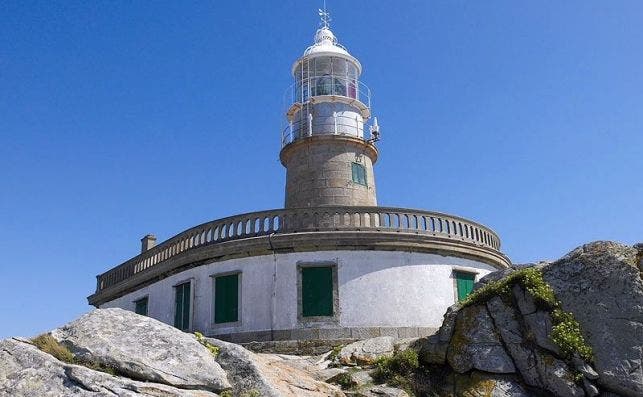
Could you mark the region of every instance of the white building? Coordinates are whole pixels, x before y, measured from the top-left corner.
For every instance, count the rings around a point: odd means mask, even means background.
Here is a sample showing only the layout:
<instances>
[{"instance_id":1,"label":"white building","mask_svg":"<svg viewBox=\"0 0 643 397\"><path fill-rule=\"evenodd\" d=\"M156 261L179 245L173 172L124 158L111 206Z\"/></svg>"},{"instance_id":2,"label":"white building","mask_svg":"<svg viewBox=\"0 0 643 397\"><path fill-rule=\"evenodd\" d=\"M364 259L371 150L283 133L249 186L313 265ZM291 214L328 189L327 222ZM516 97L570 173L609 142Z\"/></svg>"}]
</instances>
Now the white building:
<instances>
[{"instance_id":1,"label":"white building","mask_svg":"<svg viewBox=\"0 0 643 397\"><path fill-rule=\"evenodd\" d=\"M373 165L378 155L379 125L371 116L370 91L360 80L362 66L336 39L323 15L323 27L316 31L314 42L294 64L291 105L286 113L287 125L282 134L281 161L287 171L285 208L238 215L195 226L157 245L152 235L143 237L141 254L98 276L96 292L88 298L90 304L100 307L119 307L137 311L187 331L196 331L232 341L357 338L385 335L407 337L427 334L439 326L446 308L469 293L475 279L511 263L500 251L500 239L487 227L459 217L427 211L377 207Z\"/></svg>"}]
</instances>

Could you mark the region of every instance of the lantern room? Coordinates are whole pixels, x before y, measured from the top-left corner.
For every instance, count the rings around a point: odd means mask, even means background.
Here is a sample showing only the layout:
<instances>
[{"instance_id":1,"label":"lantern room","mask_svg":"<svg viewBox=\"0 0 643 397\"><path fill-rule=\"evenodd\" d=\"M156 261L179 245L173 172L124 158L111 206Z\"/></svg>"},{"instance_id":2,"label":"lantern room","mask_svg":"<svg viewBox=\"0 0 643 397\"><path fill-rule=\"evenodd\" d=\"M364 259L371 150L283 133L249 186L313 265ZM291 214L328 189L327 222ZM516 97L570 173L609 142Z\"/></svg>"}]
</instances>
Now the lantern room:
<instances>
[{"instance_id":1,"label":"lantern room","mask_svg":"<svg viewBox=\"0 0 643 397\"><path fill-rule=\"evenodd\" d=\"M361 64L342 46L328 26L325 25L316 31L313 45L305 50L303 56L294 63L292 70L294 82L287 92L285 99L288 108L286 112L287 122L282 134L282 146L303 138L314 135L350 135L364 139L364 127L371 115L370 108L370 89L359 80L362 69Z\"/></svg>"}]
</instances>

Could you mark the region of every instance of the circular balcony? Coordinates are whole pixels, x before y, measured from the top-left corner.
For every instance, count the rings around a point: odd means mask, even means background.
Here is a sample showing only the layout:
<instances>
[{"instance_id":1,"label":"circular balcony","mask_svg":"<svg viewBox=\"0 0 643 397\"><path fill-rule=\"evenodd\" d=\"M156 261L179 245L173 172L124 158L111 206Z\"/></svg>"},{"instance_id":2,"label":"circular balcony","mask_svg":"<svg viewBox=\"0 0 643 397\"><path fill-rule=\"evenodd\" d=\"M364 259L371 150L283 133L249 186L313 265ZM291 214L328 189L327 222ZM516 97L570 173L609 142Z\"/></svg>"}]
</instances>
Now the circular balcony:
<instances>
[{"instance_id":1,"label":"circular balcony","mask_svg":"<svg viewBox=\"0 0 643 397\"><path fill-rule=\"evenodd\" d=\"M88 298L90 304L98 305L122 295L139 287L159 280L168 275L209 262L238 257L264 255L286 252L336 250L364 250L436 252L446 255L473 258L503 269L511 264L509 259L500 252L500 239L492 230L480 224L455 216L440 213L400 208L374 207L319 207L315 208L281 209L242 214L208 222L189 229L98 276L96 292Z\"/></svg>"}]
</instances>

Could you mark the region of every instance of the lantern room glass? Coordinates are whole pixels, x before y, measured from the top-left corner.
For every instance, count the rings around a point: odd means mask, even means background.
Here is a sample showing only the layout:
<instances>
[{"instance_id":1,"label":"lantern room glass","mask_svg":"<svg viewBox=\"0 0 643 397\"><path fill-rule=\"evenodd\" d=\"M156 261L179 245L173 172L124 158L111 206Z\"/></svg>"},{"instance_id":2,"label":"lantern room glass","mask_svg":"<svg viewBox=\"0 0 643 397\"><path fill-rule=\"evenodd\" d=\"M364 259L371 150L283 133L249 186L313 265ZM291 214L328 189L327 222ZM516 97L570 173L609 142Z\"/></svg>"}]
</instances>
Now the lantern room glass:
<instances>
[{"instance_id":1,"label":"lantern room glass","mask_svg":"<svg viewBox=\"0 0 643 397\"><path fill-rule=\"evenodd\" d=\"M295 69L294 75L296 80L296 100L299 102L306 102L311 96L330 95L346 96L354 99L357 98L357 82L358 74L356 65L345 58L329 56L322 56L320 57L306 58L299 63Z\"/></svg>"}]
</instances>

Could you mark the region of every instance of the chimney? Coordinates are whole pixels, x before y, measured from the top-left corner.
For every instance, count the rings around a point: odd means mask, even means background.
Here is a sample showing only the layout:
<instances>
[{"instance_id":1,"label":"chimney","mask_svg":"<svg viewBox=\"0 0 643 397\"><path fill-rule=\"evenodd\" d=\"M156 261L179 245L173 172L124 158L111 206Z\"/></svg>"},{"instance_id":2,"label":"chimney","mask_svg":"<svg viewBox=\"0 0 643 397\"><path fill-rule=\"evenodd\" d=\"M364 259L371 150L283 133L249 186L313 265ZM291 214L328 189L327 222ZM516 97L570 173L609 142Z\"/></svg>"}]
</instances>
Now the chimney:
<instances>
[{"instance_id":1,"label":"chimney","mask_svg":"<svg viewBox=\"0 0 643 397\"><path fill-rule=\"evenodd\" d=\"M152 234L146 234L141 240L141 253L143 253L152 248L156 245L156 237Z\"/></svg>"}]
</instances>

